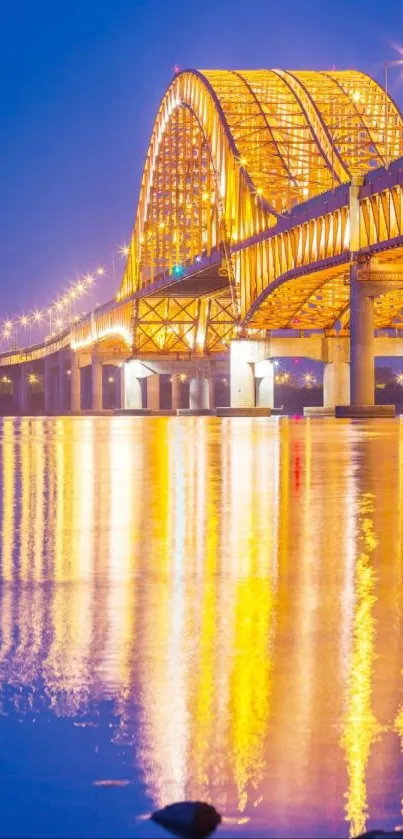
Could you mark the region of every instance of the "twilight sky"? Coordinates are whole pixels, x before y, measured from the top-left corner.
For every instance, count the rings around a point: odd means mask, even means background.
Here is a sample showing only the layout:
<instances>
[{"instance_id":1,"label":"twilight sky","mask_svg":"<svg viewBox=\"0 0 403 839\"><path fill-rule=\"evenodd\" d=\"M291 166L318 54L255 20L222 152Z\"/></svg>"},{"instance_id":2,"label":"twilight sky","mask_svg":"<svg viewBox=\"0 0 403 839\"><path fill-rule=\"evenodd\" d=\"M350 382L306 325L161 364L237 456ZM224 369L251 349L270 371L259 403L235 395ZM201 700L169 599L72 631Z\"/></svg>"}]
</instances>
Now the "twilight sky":
<instances>
[{"instance_id":1,"label":"twilight sky","mask_svg":"<svg viewBox=\"0 0 403 839\"><path fill-rule=\"evenodd\" d=\"M130 237L143 163L153 121L160 99L173 74L173 67L271 67L327 69L354 66L382 79L384 60L397 57L396 45L403 44L403 0L277 0L67 0L0 0L0 320L53 302L76 276L102 264L109 265L118 245ZM403 84L396 69L390 72L390 89L403 106ZM104 301L115 289L110 275L100 282L94 300Z\"/></svg>"}]
</instances>

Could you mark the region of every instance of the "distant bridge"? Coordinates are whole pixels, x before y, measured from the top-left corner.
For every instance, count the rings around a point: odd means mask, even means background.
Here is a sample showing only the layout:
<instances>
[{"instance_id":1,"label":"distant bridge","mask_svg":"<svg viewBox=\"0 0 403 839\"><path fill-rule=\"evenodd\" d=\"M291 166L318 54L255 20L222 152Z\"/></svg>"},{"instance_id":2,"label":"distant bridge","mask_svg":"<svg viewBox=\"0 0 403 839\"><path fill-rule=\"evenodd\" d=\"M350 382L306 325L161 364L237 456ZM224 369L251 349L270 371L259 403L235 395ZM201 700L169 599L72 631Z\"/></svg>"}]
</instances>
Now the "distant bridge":
<instances>
[{"instance_id":1,"label":"distant bridge","mask_svg":"<svg viewBox=\"0 0 403 839\"><path fill-rule=\"evenodd\" d=\"M403 306L403 120L394 102L372 78L356 71L329 72L265 70L241 71L191 71L177 74L166 92L157 115L146 159L134 227L123 279L116 299L90 313L69 330L43 345L0 356L0 363L18 379L19 408L25 410L27 370L39 369L45 377L45 407L65 410L64 367L70 374L71 408L81 410L81 367L92 364L92 406L102 409L102 363L123 363L121 405L141 408L144 397L138 381L170 370L174 379L188 365L193 384L193 407L208 407L213 392L206 382L218 359L224 359L230 346L234 347L231 368L231 404L254 405L256 366L272 356L273 330L294 330L293 353L299 355L297 334L321 331L324 361L328 365L326 401L329 407L341 400L360 405L372 405L374 398L374 330L393 330L400 348ZM155 385L148 382L152 405L159 408ZM272 384L265 383L266 401L272 401ZM180 400L179 387L173 386L173 406Z\"/></svg>"}]
</instances>

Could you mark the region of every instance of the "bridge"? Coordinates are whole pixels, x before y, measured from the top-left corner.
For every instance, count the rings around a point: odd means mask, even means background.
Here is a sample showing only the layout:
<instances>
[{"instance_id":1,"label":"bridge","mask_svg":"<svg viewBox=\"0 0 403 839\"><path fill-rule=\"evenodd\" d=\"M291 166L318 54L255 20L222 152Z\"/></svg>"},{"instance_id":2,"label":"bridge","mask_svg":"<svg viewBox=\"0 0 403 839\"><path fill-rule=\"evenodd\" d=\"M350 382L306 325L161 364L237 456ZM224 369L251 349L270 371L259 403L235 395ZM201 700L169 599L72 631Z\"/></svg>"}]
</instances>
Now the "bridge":
<instances>
[{"instance_id":1,"label":"bridge","mask_svg":"<svg viewBox=\"0 0 403 839\"><path fill-rule=\"evenodd\" d=\"M324 407L329 411L340 405L369 409L374 405L374 356L403 356L403 117L391 98L375 80L357 71L314 71L252 70L245 71L189 70L177 74L164 95L154 125L143 172L135 222L122 281L114 300L108 301L60 334L33 347L0 354L0 365L11 381L16 411L27 411L30 377L44 376L45 411L82 410L84 381L89 382L92 410L102 410L106 365L117 366L121 409L160 410L160 375L170 375L172 409L181 408L181 378L190 378L190 409L207 410L214 406L214 376L230 373L232 409L273 406L273 357L304 356L324 361Z\"/></svg>"}]
</instances>

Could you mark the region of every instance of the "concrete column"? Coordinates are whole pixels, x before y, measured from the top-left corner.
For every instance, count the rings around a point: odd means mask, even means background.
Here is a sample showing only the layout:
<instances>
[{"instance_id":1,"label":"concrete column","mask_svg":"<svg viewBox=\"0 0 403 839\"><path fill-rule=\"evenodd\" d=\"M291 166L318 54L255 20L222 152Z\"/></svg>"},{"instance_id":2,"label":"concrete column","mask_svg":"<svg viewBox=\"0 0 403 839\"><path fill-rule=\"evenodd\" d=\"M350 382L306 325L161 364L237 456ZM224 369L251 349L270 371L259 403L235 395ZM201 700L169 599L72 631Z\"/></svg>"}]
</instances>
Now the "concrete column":
<instances>
[{"instance_id":1,"label":"concrete column","mask_svg":"<svg viewBox=\"0 0 403 839\"><path fill-rule=\"evenodd\" d=\"M103 409L103 371L102 362L93 355L91 364L92 386L92 409L99 411Z\"/></svg>"},{"instance_id":2,"label":"concrete column","mask_svg":"<svg viewBox=\"0 0 403 839\"><path fill-rule=\"evenodd\" d=\"M208 381L209 385L209 404L210 410L214 410L216 406L215 391L215 380L213 376L210 376Z\"/></svg>"},{"instance_id":3,"label":"concrete column","mask_svg":"<svg viewBox=\"0 0 403 839\"><path fill-rule=\"evenodd\" d=\"M173 374L171 378L171 383L172 405L172 410L177 410L183 407L182 402L182 392L180 374Z\"/></svg>"},{"instance_id":4,"label":"concrete column","mask_svg":"<svg viewBox=\"0 0 403 839\"><path fill-rule=\"evenodd\" d=\"M337 405L350 405L350 365L346 362L336 361L327 363L324 368L323 387L323 403L325 408L333 408Z\"/></svg>"},{"instance_id":5,"label":"concrete column","mask_svg":"<svg viewBox=\"0 0 403 839\"><path fill-rule=\"evenodd\" d=\"M374 330L373 299L364 293L364 289L357 277L357 265L353 264L350 269L350 350L351 372L351 404L356 406L371 405L375 404L374 347Z\"/></svg>"},{"instance_id":6,"label":"concrete column","mask_svg":"<svg viewBox=\"0 0 403 839\"><path fill-rule=\"evenodd\" d=\"M230 395L231 407L255 407L255 385L253 365L250 360L251 351L250 342L246 341L232 341L230 347Z\"/></svg>"},{"instance_id":7,"label":"concrete column","mask_svg":"<svg viewBox=\"0 0 403 839\"><path fill-rule=\"evenodd\" d=\"M156 411L160 410L160 376L157 374L153 374L147 377L147 407L149 410Z\"/></svg>"},{"instance_id":8,"label":"concrete column","mask_svg":"<svg viewBox=\"0 0 403 839\"><path fill-rule=\"evenodd\" d=\"M79 355L74 351L71 356L71 410L75 412L81 410L81 371L79 365Z\"/></svg>"},{"instance_id":9,"label":"concrete column","mask_svg":"<svg viewBox=\"0 0 403 839\"><path fill-rule=\"evenodd\" d=\"M59 351L58 360L58 381L57 404L57 409L59 414L64 414L67 409L67 384L68 380L67 371L67 359L65 353Z\"/></svg>"},{"instance_id":10,"label":"concrete column","mask_svg":"<svg viewBox=\"0 0 403 839\"><path fill-rule=\"evenodd\" d=\"M209 409L209 381L206 377L198 376L190 379L189 392L189 407L194 410L205 409Z\"/></svg>"},{"instance_id":11,"label":"concrete column","mask_svg":"<svg viewBox=\"0 0 403 839\"><path fill-rule=\"evenodd\" d=\"M128 377L128 370L126 370L126 407L129 409L142 409L142 393L140 380L136 377L132 375Z\"/></svg>"},{"instance_id":12,"label":"concrete column","mask_svg":"<svg viewBox=\"0 0 403 839\"><path fill-rule=\"evenodd\" d=\"M53 410L52 389L52 375L51 356L45 356L44 379L44 404L45 412L49 412Z\"/></svg>"},{"instance_id":13,"label":"concrete column","mask_svg":"<svg viewBox=\"0 0 403 839\"><path fill-rule=\"evenodd\" d=\"M274 366L272 362L268 360L263 361L258 363L255 373L259 375L260 379L257 392L257 402L258 406L273 409L274 407Z\"/></svg>"},{"instance_id":14,"label":"concrete column","mask_svg":"<svg viewBox=\"0 0 403 839\"><path fill-rule=\"evenodd\" d=\"M28 377L29 373L28 366L23 363L20 368L19 390L18 401L18 409L21 414L26 414L28 407Z\"/></svg>"},{"instance_id":15,"label":"concrete column","mask_svg":"<svg viewBox=\"0 0 403 839\"><path fill-rule=\"evenodd\" d=\"M126 366L124 362L119 369L119 373L120 395L120 409L126 409Z\"/></svg>"}]
</instances>

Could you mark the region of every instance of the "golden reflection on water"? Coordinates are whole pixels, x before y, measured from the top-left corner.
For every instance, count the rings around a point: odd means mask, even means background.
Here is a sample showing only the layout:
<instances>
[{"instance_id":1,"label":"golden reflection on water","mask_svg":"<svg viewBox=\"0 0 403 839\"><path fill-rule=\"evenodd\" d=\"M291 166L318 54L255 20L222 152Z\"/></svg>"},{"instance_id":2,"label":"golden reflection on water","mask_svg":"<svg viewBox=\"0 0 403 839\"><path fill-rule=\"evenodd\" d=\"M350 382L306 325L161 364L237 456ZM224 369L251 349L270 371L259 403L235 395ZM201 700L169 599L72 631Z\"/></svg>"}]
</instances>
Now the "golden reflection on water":
<instances>
[{"instance_id":1,"label":"golden reflection on water","mask_svg":"<svg viewBox=\"0 0 403 839\"><path fill-rule=\"evenodd\" d=\"M188 796L212 799L223 812L251 816L251 825L271 823L285 836L294 817L305 836L316 822L334 827L347 820L351 837L365 829L379 775L377 765L397 779L383 810L395 812L392 796L403 797L396 760L403 741L401 640L402 606L403 425L398 421L360 426L348 423L251 420L87 418L2 420L1 428L1 509L0 670L3 704L7 688L21 712L21 688L30 709L41 696L57 716L86 715L90 702L112 699L116 716L111 740L131 752L131 761L156 806Z\"/></svg>"}]
</instances>

